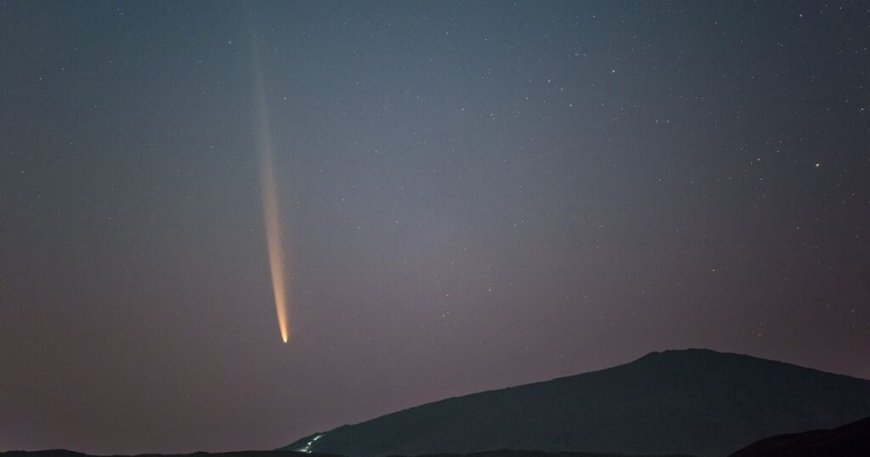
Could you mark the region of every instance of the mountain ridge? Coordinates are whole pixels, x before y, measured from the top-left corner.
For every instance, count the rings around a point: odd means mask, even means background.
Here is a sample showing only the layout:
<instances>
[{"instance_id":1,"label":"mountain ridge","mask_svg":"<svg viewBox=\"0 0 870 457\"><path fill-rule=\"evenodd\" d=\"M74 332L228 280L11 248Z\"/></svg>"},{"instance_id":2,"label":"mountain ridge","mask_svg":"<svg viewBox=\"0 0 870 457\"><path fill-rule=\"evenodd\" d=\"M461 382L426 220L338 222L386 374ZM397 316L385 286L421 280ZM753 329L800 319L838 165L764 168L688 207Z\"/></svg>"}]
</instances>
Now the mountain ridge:
<instances>
[{"instance_id":1,"label":"mountain ridge","mask_svg":"<svg viewBox=\"0 0 870 457\"><path fill-rule=\"evenodd\" d=\"M842 424L870 414L870 399L860 401L862 396L870 397L870 380L734 353L722 353L706 349L654 351L623 365L516 386L452 397L386 414L373 419L305 437L281 449L299 449L316 436L321 437L308 449L356 457L374 457L397 454L411 455L449 453L472 453L498 448L533 449L549 452L601 452L683 454L718 457L765 436ZM759 414L765 410L752 405L773 406L773 414ZM747 421L740 418L757 413L760 419ZM709 407L723 410L711 416ZM738 404L726 401L732 395ZM832 405L823 405L830 398Z\"/></svg>"},{"instance_id":2,"label":"mountain ridge","mask_svg":"<svg viewBox=\"0 0 870 457\"><path fill-rule=\"evenodd\" d=\"M773 364L777 364L795 367L828 375L861 380L870 380L846 374L829 372L815 368L803 366L793 363L757 357L743 353L717 351L705 348L686 348L684 349L669 349L658 351L653 351L624 364L580 373L558 376L544 380L512 385L447 397L437 400L418 404L363 420L359 422L343 424L331 430L335 430L358 425L387 416L412 410L425 406L452 400L465 398L484 393L498 392L515 388L538 385L575 377L577 376L593 374L635 363L650 358L671 353L684 352L712 353L716 354L749 358L768 361ZM290 444L278 449L287 449L314 436L323 434L327 432L317 432L303 437Z\"/></svg>"},{"instance_id":3,"label":"mountain ridge","mask_svg":"<svg viewBox=\"0 0 870 457\"><path fill-rule=\"evenodd\" d=\"M831 429L814 430L773 436L762 439L733 454L728 457L833 457L870 456L870 416L857 421Z\"/></svg>"},{"instance_id":4,"label":"mountain ridge","mask_svg":"<svg viewBox=\"0 0 870 457\"><path fill-rule=\"evenodd\" d=\"M16 450L0 451L0 457L310 457L345 457L327 454L317 454L287 451L258 451L196 452L180 454L167 454L149 453L126 455L118 454L92 455L76 451L61 449L44 449L46 450L26 451ZM464 455L444 454L418 457L695 457L682 455L655 455L641 454L637 455L590 453L586 452L566 453L546 453L538 451L520 451L504 449ZM407 457L405 456L392 456L396 457Z\"/></svg>"}]
</instances>

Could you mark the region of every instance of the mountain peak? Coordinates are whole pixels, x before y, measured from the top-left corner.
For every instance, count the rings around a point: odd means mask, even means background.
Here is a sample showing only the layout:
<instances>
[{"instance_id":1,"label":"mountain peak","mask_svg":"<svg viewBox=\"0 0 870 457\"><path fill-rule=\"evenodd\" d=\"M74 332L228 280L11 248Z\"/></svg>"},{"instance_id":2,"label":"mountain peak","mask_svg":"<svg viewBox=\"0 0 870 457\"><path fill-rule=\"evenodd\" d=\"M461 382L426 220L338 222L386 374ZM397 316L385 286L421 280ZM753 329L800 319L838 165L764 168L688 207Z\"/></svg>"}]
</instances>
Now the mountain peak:
<instances>
[{"instance_id":1,"label":"mountain peak","mask_svg":"<svg viewBox=\"0 0 870 457\"><path fill-rule=\"evenodd\" d=\"M285 448L289 450L302 449L360 457L478 452L497 449L519 449L558 452L590 452L680 454L718 457L765 436L817 428L830 428L870 415L870 381L825 373L820 371L740 354L718 352L707 349L685 349L652 352L632 362L603 370L443 400L319 434L315 443L308 437Z\"/></svg>"}]
</instances>

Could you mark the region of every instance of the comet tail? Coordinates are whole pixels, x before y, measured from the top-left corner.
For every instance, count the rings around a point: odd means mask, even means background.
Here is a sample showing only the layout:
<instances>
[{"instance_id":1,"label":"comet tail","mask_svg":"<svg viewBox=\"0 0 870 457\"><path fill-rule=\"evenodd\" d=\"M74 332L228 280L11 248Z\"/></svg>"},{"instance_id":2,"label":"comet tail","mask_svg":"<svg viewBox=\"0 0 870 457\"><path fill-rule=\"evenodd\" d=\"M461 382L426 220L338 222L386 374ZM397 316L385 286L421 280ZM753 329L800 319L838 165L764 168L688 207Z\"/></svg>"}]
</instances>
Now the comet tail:
<instances>
[{"instance_id":1,"label":"comet tail","mask_svg":"<svg viewBox=\"0 0 870 457\"><path fill-rule=\"evenodd\" d=\"M285 264L284 247L276 185L269 109L266 102L265 85L258 40L252 27L252 49L254 73L254 88L256 100L257 132L257 140L259 152L261 195L271 278L280 332L284 343L288 343L288 301L287 268Z\"/></svg>"}]
</instances>

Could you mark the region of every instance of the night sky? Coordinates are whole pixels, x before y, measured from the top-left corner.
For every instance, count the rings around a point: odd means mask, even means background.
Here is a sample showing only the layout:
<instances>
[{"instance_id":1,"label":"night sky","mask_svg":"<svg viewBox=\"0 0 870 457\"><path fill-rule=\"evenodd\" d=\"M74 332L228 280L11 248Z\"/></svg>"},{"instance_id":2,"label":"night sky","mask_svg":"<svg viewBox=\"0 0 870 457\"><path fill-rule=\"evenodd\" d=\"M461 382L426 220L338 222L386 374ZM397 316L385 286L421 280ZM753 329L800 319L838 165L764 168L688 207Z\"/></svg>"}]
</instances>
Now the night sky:
<instances>
[{"instance_id":1,"label":"night sky","mask_svg":"<svg viewBox=\"0 0 870 457\"><path fill-rule=\"evenodd\" d=\"M805 2L385 2L45 2L3 1L0 9L0 450L64 447L98 454L261 449L282 446L302 436L437 399L618 365L658 349L696 347L747 353L868 379L870 370L870 4ZM263 138L271 142L289 300L290 342L283 344L277 322L264 223L260 165Z\"/></svg>"}]
</instances>

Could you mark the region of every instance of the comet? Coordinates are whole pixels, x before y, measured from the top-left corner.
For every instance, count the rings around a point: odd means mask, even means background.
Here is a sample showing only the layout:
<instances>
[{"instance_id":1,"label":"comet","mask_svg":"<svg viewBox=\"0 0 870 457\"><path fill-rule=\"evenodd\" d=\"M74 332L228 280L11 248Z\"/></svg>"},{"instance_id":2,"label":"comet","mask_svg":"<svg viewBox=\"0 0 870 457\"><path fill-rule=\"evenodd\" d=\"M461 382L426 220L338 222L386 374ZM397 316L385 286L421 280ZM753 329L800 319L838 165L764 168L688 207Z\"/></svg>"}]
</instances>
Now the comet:
<instances>
[{"instance_id":1,"label":"comet","mask_svg":"<svg viewBox=\"0 0 870 457\"><path fill-rule=\"evenodd\" d=\"M252 19L251 34L251 53L253 60L253 81L255 96L256 126L256 135L259 160L259 174L263 212L263 216L272 286L279 329L283 342L287 343L289 339L289 322L288 309L289 293L287 267L285 263L285 248L280 213L275 170L269 107L266 101L266 88L259 43Z\"/></svg>"}]
</instances>

